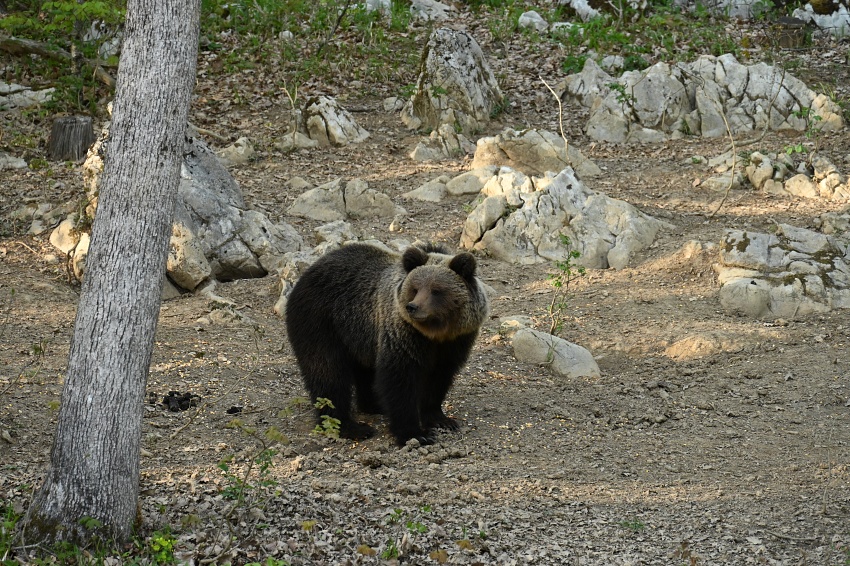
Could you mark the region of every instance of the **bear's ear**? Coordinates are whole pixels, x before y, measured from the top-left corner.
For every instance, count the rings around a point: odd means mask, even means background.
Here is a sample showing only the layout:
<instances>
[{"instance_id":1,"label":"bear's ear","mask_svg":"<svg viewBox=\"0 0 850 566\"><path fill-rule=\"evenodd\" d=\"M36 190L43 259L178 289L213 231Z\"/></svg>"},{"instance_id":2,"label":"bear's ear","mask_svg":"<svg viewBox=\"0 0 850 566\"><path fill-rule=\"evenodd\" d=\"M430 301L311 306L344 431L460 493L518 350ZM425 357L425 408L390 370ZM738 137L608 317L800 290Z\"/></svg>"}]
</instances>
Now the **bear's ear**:
<instances>
[{"instance_id":1,"label":"bear's ear","mask_svg":"<svg viewBox=\"0 0 850 566\"><path fill-rule=\"evenodd\" d=\"M404 253L402 257L402 264L406 272L410 272L414 269L427 263L428 259L427 253L418 247L409 247Z\"/></svg>"},{"instance_id":2,"label":"bear's ear","mask_svg":"<svg viewBox=\"0 0 850 566\"><path fill-rule=\"evenodd\" d=\"M466 280L471 280L475 275L477 264L474 256L469 253L464 252L456 255L450 260L448 267Z\"/></svg>"}]
</instances>

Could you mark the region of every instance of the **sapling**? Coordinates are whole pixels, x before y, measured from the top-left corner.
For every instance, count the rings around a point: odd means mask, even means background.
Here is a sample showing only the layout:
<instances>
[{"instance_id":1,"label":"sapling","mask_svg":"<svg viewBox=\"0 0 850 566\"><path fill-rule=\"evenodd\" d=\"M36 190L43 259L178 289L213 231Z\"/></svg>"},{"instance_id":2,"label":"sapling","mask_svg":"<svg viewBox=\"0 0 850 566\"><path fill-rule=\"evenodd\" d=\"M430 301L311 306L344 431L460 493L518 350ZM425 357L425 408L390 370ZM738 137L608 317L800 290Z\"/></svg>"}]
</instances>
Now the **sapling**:
<instances>
[{"instance_id":1,"label":"sapling","mask_svg":"<svg viewBox=\"0 0 850 566\"><path fill-rule=\"evenodd\" d=\"M570 298L570 285L576 278L584 275L586 271L584 267L575 263L581 256L580 252L573 248L571 238L560 233L559 238L566 251L565 259L555 262L556 272L549 275L549 279L554 289L552 298L547 310L550 322L549 334L556 335L563 327L568 307L568 302Z\"/></svg>"}]
</instances>

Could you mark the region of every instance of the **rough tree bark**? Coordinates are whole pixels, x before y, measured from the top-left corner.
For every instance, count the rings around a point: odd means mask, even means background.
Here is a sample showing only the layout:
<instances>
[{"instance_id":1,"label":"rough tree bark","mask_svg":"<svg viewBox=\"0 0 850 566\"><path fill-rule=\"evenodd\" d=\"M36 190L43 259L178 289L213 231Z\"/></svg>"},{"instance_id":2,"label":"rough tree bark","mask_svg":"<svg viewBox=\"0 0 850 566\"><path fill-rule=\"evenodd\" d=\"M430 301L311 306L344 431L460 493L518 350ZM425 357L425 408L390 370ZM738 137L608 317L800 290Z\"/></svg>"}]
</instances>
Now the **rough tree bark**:
<instances>
[{"instance_id":1,"label":"rough tree bark","mask_svg":"<svg viewBox=\"0 0 850 566\"><path fill-rule=\"evenodd\" d=\"M25 543L67 541L82 545L95 539L118 542L128 540L137 514L140 459L140 436L144 394L158 315L175 199L178 186L189 100L195 79L197 53L200 0L128 0L124 42L98 207L76 319L49 470L22 523Z\"/></svg>"}]
</instances>

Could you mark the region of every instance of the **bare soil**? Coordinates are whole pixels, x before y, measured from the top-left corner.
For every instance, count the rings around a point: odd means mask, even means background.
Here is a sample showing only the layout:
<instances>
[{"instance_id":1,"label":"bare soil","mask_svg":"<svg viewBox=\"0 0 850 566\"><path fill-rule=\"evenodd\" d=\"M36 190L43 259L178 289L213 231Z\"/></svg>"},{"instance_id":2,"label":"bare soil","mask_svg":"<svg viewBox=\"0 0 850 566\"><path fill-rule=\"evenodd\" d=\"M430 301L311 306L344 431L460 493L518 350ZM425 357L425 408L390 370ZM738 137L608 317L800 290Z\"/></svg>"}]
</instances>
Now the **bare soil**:
<instances>
[{"instance_id":1,"label":"bare soil","mask_svg":"<svg viewBox=\"0 0 850 566\"><path fill-rule=\"evenodd\" d=\"M718 243L726 228L769 231L776 221L811 228L819 214L842 208L836 203L760 194L747 187L725 196L694 184L711 173L692 157L720 155L729 141L688 138L667 143L624 146L593 143L581 134L586 111L572 106L565 111L568 137L607 173L587 185L673 224L629 269L592 271L576 282L563 337L592 351L602 370L600 379L565 379L513 358L510 340L498 334L500 316L531 315L546 330L552 265L514 266L480 256L480 273L495 290L491 317L448 399L447 413L463 421L460 432L442 434L436 446L396 448L381 419L372 419L380 434L364 442L334 440L314 434L311 409L295 402L305 395L282 320L271 312L279 293L275 276L218 284L216 293L233 302L241 317L223 316L208 297L190 294L163 303L145 407L141 483L142 537L170 525L178 558L193 564L262 561L271 556L295 564L447 563L460 564L693 565L795 564L836 566L850 563L850 328L845 311L793 320L755 320L725 313L719 304L713 252L685 253L687 242ZM0 500L23 512L47 465L79 291L44 235L26 236L27 224L12 220L9 214L27 202L62 204L82 196L80 165L55 163L47 170L3 171L0 219ZM367 85L347 91L343 103L372 135L364 144L281 155L272 148L290 122L283 94L263 104L251 104L251 81L263 82L261 69L247 77L200 75L192 122L234 140L245 134L259 146L259 159L233 170L250 206L294 226L312 244L314 223L285 215L296 194L284 184L297 175L315 184L358 176L408 209L401 232L388 232L389 219L352 219L363 238L436 240L456 246L471 198L451 198L439 205L401 200L400 195L441 174L456 175L468 168L469 158L417 164L406 156L419 139L380 106L394 85ZM481 41L513 105L485 134L532 125L558 131L558 107L535 75L543 68L557 79L558 54L525 48L522 35L510 44L489 42L483 30ZM822 40L809 52L788 54L805 59L803 78L809 82L848 85L845 44ZM850 169L847 131L822 138L819 151L841 167ZM745 150L779 151L805 137L771 133ZM172 413L161 402L170 391L198 395L196 406ZM8 114L2 127L26 129L45 139L50 126ZM232 89L242 89L244 104L210 105ZM288 442L259 441L270 426L286 435ZM277 451L266 464L254 462L266 443ZM344 86L312 85L313 92L344 90ZM211 64L209 53L201 55L201 71ZM33 549L18 550L22 562Z\"/></svg>"}]
</instances>

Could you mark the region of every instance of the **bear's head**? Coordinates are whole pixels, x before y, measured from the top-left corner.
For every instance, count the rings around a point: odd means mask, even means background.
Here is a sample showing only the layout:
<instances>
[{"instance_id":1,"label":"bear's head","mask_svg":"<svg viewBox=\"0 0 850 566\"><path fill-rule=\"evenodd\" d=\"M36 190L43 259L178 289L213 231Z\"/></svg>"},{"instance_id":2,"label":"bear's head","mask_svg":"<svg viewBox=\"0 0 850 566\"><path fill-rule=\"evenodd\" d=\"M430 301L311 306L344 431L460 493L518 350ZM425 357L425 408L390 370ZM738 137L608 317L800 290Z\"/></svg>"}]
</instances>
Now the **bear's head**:
<instances>
[{"instance_id":1,"label":"bear's head","mask_svg":"<svg viewBox=\"0 0 850 566\"><path fill-rule=\"evenodd\" d=\"M397 306L402 318L429 339L443 342L478 331L488 313L488 300L483 286L476 276L477 263L473 255L464 252L453 256L447 255L435 263L433 255L415 246L407 249L402 256L402 265L405 276L398 289L397 296Z\"/></svg>"}]
</instances>

